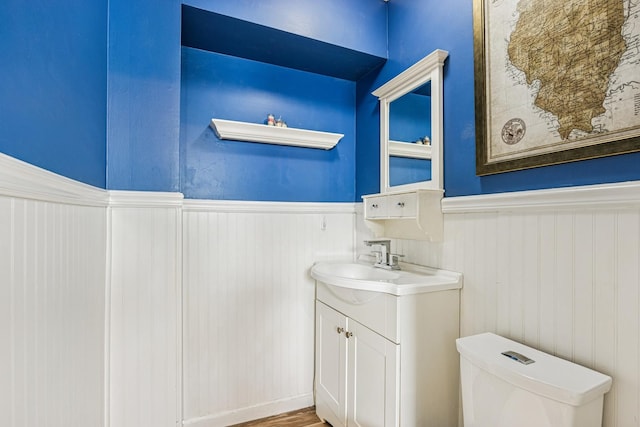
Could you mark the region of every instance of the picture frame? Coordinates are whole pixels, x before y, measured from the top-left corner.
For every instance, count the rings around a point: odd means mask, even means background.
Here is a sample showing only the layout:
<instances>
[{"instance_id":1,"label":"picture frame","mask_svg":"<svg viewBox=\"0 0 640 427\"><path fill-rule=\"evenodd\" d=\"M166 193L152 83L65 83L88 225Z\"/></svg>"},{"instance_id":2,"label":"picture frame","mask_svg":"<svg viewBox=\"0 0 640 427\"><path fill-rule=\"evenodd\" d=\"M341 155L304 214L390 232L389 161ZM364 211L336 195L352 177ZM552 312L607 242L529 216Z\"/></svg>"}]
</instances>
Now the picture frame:
<instances>
[{"instance_id":1,"label":"picture frame","mask_svg":"<svg viewBox=\"0 0 640 427\"><path fill-rule=\"evenodd\" d=\"M542 86L541 81L530 83L527 73L514 67L505 51L499 51L501 41L508 45L519 24L517 20L526 16L520 11L505 15L512 20L506 23L491 15L495 13L489 8L502 7L509 2L515 10L518 0L491 1L487 0L473 0L474 63L476 130L476 174L480 176L628 153L640 151L640 86L624 94L624 103L621 107L625 112L626 121L624 127L613 132L606 132L607 126L600 123L591 133L580 129L572 130L568 136L553 130L553 125L560 123L557 116L536 106L535 85ZM518 117L525 108L521 105L513 105L513 115L506 116L512 107L491 99L492 94L501 93L496 88L500 82L507 82L505 92L516 86L522 95L525 88L528 92L531 111L527 111L528 117L539 118L543 125L537 125L538 135L527 136L528 148L496 154L509 137L514 141L525 131L529 122ZM620 71L620 75L610 74L605 108L612 108L616 101L612 95L614 91L611 81L614 77L619 80L614 83L619 85L631 73L640 73L640 62L640 54L632 57L626 52L631 47L640 48L640 36L629 39L636 45L628 47L622 55L616 73ZM503 142L499 141L499 125L503 126ZM604 118L591 119L592 125L599 120L605 124ZM504 55L505 64L499 65L500 55ZM504 99L526 99L523 95ZM505 117L497 126L499 114ZM505 71L509 76L497 75ZM556 0L559 5L567 2ZM549 136L544 137L545 131L544 125ZM498 115L492 109L501 111Z\"/></svg>"}]
</instances>

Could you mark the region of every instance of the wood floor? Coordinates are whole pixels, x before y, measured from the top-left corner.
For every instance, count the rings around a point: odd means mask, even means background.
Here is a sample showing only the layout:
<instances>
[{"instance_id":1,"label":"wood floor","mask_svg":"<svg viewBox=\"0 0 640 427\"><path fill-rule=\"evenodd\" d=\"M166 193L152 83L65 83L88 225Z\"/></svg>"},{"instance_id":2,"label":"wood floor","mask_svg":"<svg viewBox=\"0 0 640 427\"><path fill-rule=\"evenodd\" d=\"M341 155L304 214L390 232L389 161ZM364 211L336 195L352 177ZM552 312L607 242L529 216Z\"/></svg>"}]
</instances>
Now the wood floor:
<instances>
[{"instance_id":1,"label":"wood floor","mask_svg":"<svg viewBox=\"0 0 640 427\"><path fill-rule=\"evenodd\" d=\"M237 424L230 427L330 427L328 424L322 423L315 413L315 407L311 407L291 412L266 418L245 423Z\"/></svg>"}]
</instances>

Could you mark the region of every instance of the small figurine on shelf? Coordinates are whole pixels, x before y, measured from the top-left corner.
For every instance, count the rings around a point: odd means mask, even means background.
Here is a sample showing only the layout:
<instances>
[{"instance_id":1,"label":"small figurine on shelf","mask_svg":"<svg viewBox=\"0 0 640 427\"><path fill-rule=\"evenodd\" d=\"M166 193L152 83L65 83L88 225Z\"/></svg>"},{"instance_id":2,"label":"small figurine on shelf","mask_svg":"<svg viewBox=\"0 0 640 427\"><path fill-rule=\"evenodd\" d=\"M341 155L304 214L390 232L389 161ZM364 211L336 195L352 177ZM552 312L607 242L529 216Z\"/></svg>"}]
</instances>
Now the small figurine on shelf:
<instances>
[{"instance_id":1,"label":"small figurine on shelf","mask_svg":"<svg viewBox=\"0 0 640 427\"><path fill-rule=\"evenodd\" d=\"M431 145L430 138L427 136L425 136L422 140L422 144L425 145L429 146Z\"/></svg>"},{"instance_id":2,"label":"small figurine on shelf","mask_svg":"<svg viewBox=\"0 0 640 427\"><path fill-rule=\"evenodd\" d=\"M276 124L275 118L273 114L268 114L267 119L267 126L275 126Z\"/></svg>"},{"instance_id":3,"label":"small figurine on shelf","mask_svg":"<svg viewBox=\"0 0 640 427\"><path fill-rule=\"evenodd\" d=\"M286 123L280 118L275 122L276 127L287 127Z\"/></svg>"}]
</instances>

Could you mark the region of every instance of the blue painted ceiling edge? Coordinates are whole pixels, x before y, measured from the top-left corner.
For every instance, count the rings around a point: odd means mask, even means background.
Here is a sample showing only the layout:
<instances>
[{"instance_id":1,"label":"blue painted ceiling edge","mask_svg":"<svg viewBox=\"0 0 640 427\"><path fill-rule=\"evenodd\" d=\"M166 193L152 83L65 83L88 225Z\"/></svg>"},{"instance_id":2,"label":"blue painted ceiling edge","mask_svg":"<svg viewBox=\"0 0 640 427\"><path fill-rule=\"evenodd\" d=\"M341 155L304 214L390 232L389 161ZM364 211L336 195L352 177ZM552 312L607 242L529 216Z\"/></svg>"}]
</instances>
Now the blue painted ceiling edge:
<instances>
[{"instance_id":1,"label":"blue painted ceiling edge","mask_svg":"<svg viewBox=\"0 0 640 427\"><path fill-rule=\"evenodd\" d=\"M313 40L382 58L387 58L387 3L383 0L243 0L182 0L184 5L267 27ZM286 51L288 46L277 46Z\"/></svg>"},{"instance_id":2,"label":"blue painted ceiling edge","mask_svg":"<svg viewBox=\"0 0 640 427\"><path fill-rule=\"evenodd\" d=\"M183 4L182 9L182 45L199 49L315 73L352 81L356 81L383 64L386 58L266 26Z\"/></svg>"}]
</instances>

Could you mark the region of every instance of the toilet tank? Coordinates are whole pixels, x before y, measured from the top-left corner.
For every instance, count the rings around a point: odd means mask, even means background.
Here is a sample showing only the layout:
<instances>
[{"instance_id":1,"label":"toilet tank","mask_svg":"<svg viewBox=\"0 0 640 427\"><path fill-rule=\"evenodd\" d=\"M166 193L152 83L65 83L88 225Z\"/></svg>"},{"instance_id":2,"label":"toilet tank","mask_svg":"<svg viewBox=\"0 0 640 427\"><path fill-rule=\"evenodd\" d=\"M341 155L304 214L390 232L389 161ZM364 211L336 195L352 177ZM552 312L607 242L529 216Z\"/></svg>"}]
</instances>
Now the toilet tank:
<instances>
[{"instance_id":1,"label":"toilet tank","mask_svg":"<svg viewBox=\"0 0 640 427\"><path fill-rule=\"evenodd\" d=\"M463 414L465 427L591 427L602 426L603 395L610 390L612 381L611 377L491 333L485 333L457 339L456 344L460 357Z\"/></svg>"}]
</instances>

